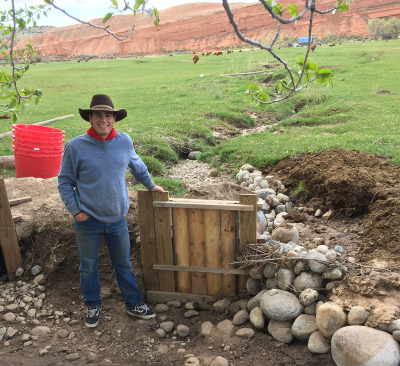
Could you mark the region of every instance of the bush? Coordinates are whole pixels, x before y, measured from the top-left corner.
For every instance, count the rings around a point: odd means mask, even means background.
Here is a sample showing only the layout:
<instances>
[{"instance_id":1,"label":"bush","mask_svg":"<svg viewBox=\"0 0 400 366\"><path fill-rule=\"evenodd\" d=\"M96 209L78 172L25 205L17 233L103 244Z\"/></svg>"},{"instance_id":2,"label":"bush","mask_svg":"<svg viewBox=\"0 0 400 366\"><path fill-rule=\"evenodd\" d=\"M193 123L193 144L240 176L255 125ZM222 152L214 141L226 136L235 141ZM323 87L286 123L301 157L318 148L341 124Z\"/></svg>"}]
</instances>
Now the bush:
<instances>
[{"instance_id":1,"label":"bush","mask_svg":"<svg viewBox=\"0 0 400 366\"><path fill-rule=\"evenodd\" d=\"M159 175L163 174L164 170L163 164L157 159L155 157L151 156L139 156L147 167L150 174L155 175Z\"/></svg>"},{"instance_id":2,"label":"bush","mask_svg":"<svg viewBox=\"0 0 400 366\"><path fill-rule=\"evenodd\" d=\"M40 62L41 61L41 57L37 56L35 58L36 62Z\"/></svg>"}]
</instances>

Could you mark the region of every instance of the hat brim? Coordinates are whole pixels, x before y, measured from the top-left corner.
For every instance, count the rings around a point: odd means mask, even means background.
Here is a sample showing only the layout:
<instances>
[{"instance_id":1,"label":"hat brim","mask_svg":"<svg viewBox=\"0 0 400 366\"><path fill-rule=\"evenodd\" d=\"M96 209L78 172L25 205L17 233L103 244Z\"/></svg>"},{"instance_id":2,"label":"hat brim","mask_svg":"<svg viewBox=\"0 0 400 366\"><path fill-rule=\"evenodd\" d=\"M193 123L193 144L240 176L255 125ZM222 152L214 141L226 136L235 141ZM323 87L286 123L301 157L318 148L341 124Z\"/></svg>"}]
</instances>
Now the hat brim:
<instances>
[{"instance_id":1,"label":"hat brim","mask_svg":"<svg viewBox=\"0 0 400 366\"><path fill-rule=\"evenodd\" d=\"M89 119L89 114L91 114L95 111L98 111L102 109L94 109L96 110L90 109L85 109L79 108L79 113L82 118L86 121L90 122ZM122 108L123 109L116 110L112 110L116 117L116 119L115 121L117 122L127 117L127 113L126 109ZM104 109L104 111L106 111L110 112L110 110L108 109Z\"/></svg>"}]
</instances>

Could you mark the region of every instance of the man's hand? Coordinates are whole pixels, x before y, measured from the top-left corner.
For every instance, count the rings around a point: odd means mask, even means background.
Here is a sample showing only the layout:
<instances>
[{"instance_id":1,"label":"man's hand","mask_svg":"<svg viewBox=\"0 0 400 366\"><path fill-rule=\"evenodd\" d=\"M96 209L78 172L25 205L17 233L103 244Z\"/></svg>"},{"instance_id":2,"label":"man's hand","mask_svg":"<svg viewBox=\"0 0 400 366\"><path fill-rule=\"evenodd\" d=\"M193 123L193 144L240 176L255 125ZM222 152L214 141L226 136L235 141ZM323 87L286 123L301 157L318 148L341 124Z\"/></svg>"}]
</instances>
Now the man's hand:
<instances>
[{"instance_id":1,"label":"man's hand","mask_svg":"<svg viewBox=\"0 0 400 366\"><path fill-rule=\"evenodd\" d=\"M155 192L165 192L163 188L160 186L156 186L150 191Z\"/></svg>"},{"instance_id":2,"label":"man's hand","mask_svg":"<svg viewBox=\"0 0 400 366\"><path fill-rule=\"evenodd\" d=\"M83 211L74 216L75 220L78 221L83 221L87 220L90 216L89 214Z\"/></svg>"}]
</instances>

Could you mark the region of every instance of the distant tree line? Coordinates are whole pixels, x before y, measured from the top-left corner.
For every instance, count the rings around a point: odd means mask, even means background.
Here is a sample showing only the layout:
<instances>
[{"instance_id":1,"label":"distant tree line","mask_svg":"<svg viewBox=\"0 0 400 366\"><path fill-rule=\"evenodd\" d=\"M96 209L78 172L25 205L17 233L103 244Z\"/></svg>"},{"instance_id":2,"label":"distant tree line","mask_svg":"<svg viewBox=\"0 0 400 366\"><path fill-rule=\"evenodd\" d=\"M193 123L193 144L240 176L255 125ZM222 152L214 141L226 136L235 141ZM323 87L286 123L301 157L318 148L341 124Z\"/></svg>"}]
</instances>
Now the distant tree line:
<instances>
[{"instance_id":1,"label":"distant tree line","mask_svg":"<svg viewBox=\"0 0 400 366\"><path fill-rule=\"evenodd\" d=\"M400 18L393 17L387 20L379 18L371 19L368 23L367 28L369 33L371 37L377 40L383 36L386 35L394 36L397 39L400 32Z\"/></svg>"}]
</instances>

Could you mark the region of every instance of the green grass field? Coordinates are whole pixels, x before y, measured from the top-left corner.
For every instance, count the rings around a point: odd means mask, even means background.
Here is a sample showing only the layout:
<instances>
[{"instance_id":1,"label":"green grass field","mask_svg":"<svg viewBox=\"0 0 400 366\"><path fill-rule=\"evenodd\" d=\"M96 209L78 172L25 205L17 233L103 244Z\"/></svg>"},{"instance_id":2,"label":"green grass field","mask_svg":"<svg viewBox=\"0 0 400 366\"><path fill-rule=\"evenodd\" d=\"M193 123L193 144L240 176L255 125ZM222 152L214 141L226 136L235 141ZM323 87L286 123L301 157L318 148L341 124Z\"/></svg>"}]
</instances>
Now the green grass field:
<instances>
[{"instance_id":1,"label":"green grass field","mask_svg":"<svg viewBox=\"0 0 400 366\"><path fill-rule=\"evenodd\" d=\"M261 168L274 163L286 155L337 147L360 150L388 155L388 162L400 163L399 115L400 103L400 68L400 40L342 44L331 48L327 46L317 47L310 60L335 71L334 88L314 84L287 101L273 105L266 112L256 109L250 99L235 93L245 82L246 76L220 77L221 74L262 70L262 65L267 63L276 64L266 51L245 52L219 56L200 57L199 64L192 64L192 55L165 56L111 60L94 60L78 63L74 61L33 65L19 86L40 87L43 91L42 103L31 107L24 123L33 123L73 113L75 118L48 125L66 131L66 141L85 132L90 125L81 119L78 112L78 107L88 108L92 94L103 93L111 96L117 109L123 107L128 110L128 117L115 125L116 129L127 133L131 136L139 154L156 158L165 165L175 163L182 153L195 149L203 150L202 159L219 166L225 163L232 163L237 166L246 162ZM255 111L263 114L260 121L271 124L280 121L279 125L266 132L220 141L212 136L212 129L217 126L230 126L240 123L247 126L256 123L246 113ZM295 57L305 54L305 47L276 50L293 68ZM0 140L0 155L12 155L12 139L8 137ZM0 133L10 131L12 127L10 120L0 120ZM250 77L251 81L259 83L266 79L267 75L259 74ZM381 89L399 94L378 94ZM275 70L274 75L283 73Z\"/></svg>"}]
</instances>

